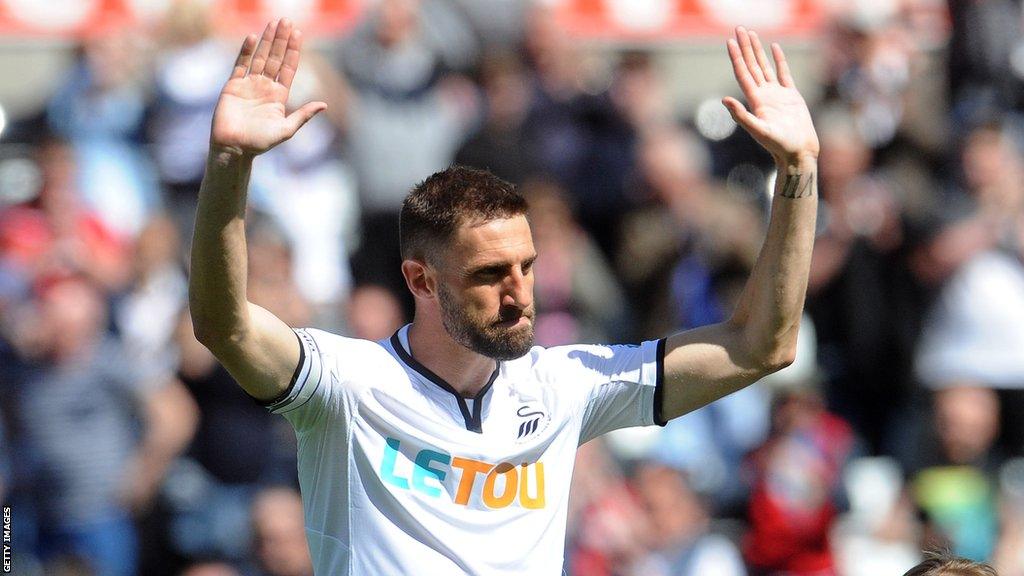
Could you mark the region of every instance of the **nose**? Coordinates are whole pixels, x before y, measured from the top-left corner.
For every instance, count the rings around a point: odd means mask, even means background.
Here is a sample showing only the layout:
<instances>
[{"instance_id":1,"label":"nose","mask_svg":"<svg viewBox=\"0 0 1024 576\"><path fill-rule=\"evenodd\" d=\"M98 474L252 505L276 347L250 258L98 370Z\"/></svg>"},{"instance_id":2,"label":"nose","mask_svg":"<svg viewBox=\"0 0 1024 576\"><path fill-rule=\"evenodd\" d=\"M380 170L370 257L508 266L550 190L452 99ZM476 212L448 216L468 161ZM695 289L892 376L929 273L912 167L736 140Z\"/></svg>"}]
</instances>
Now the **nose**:
<instances>
[{"instance_id":1,"label":"nose","mask_svg":"<svg viewBox=\"0 0 1024 576\"><path fill-rule=\"evenodd\" d=\"M511 273L507 276L503 286L502 303L503 306L513 306L521 310L529 307L532 303L533 296L532 291L532 276L525 275L519 267L514 267Z\"/></svg>"}]
</instances>

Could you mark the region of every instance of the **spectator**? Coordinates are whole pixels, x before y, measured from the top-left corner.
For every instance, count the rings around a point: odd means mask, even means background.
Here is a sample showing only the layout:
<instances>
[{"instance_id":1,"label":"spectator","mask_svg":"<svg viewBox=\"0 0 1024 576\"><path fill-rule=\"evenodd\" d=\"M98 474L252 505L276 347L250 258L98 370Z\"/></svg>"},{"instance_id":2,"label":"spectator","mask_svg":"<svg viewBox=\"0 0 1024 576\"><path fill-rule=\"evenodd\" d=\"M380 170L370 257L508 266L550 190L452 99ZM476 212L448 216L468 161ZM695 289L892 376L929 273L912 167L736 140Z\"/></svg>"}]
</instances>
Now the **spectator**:
<instances>
[{"instance_id":1,"label":"spectator","mask_svg":"<svg viewBox=\"0 0 1024 576\"><path fill-rule=\"evenodd\" d=\"M948 44L948 83L953 119L962 129L980 117L999 110L1019 109L1024 102L1020 99L1022 75L1019 65L1014 65L1015 51L1020 49L1021 29L1021 4L1013 0L993 0L981 3L959 0L952 0L948 2L953 31Z\"/></svg>"},{"instance_id":2,"label":"spectator","mask_svg":"<svg viewBox=\"0 0 1024 576\"><path fill-rule=\"evenodd\" d=\"M844 487L849 496L850 510L839 519L832 532L838 572L846 576L874 576L878 574L899 574L920 560L920 543L922 527L918 519L918 511L904 483L904 476L896 460L888 457L862 457L851 461L844 472Z\"/></svg>"},{"instance_id":3,"label":"spectator","mask_svg":"<svg viewBox=\"0 0 1024 576\"><path fill-rule=\"evenodd\" d=\"M824 224L816 239L808 291L807 309L816 325L819 347L818 357L825 375L825 392L828 408L848 421L865 441L872 454L899 454L905 419L899 415L909 412L916 383L912 371L915 328L924 310L917 297L917 280L908 272L903 249L906 235L903 225L902 208L888 181L870 169L873 153L854 126L851 118L842 111L833 111L820 122L822 148L820 180L822 201L820 222Z\"/></svg>"},{"instance_id":4,"label":"spectator","mask_svg":"<svg viewBox=\"0 0 1024 576\"><path fill-rule=\"evenodd\" d=\"M576 223L561 189L555 184L536 181L523 186L522 193L530 205L530 216L538 257L536 265L537 277L535 290L537 311L535 323L536 341L539 345L552 346L575 342L594 343L612 341L623 337L626 311L624 297L608 265L592 240Z\"/></svg>"},{"instance_id":5,"label":"spectator","mask_svg":"<svg viewBox=\"0 0 1024 576\"><path fill-rule=\"evenodd\" d=\"M209 143L208 134L216 101L224 79L229 75L233 60L233 50L212 35L210 17L206 3L201 0L179 0L172 3L163 20L160 31L160 48L154 66L155 101L147 130L160 178L167 192L170 212L186 237L190 235L199 188L205 167Z\"/></svg>"},{"instance_id":6,"label":"spectator","mask_svg":"<svg viewBox=\"0 0 1024 576\"><path fill-rule=\"evenodd\" d=\"M313 567L306 541L302 502L298 492L291 488L278 488L267 488L257 495L253 502L251 512L255 557L261 570L260 576L313 576Z\"/></svg>"},{"instance_id":7,"label":"spectator","mask_svg":"<svg viewBox=\"0 0 1024 576\"><path fill-rule=\"evenodd\" d=\"M960 380L973 381L999 390L1005 418L1001 444L1010 456L1024 454L1024 428L1018 415L1024 404L1024 357L1018 351L1024 349L1024 267L1017 256L1006 252L991 251L979 254L962 267L943 289L925 324L916 360L917 370L923 381L933 388L942 388Z\"/></svg>"},{"instance_id":8,"label":"spectator","mask_svg":"<svg viewBox=\"0 0 1024 576\"><path fill-rule=\"evenodd\" d=\"M398 254L398 214L403 197L419 179L450 164L476 117L476 93L465 79L449 72L467 67L475 54L475 42L460 15L444 3L426 0L383 0L344 44L336 63L341 75L330 75L323 69L329 113L344 134L347 155L356 176L362 210L362 241L352 260L356 283L380 283L407 300Z\"/></svg>"},{"instance_id":9,"label":"spectator","mask_svg":"<svg viewBox=\"0 0 1024 576\"><path fill-rule=\"evenodd\" d=\"M690 488L684 475L674 468L654 463L645 463L634 474L634 483L650 523L650 554L642 561L639 573L655 576L698 576L708 574L727 576L747 576L740 552L728 539L711 531L708 511L698 495Z\"/></svg>"},{"instance_id":10,"label":"spectator","mask_svg":"<svg viewBox=\"0 0 1024 576\"><path fill-rule=\"evenodd\" d=\"M373 341L388 338L406 323L400 303L393 293L384 287L373 285L362 285L353 291L347 303L347 316L348 331L352 337L365 339Z\"/></svg>"},{"instance_id":11,"label":"spectator","mask_svg":"<svg viewBox=\"0 0 1024 576\"><path fill-rule=\"evenodd\" d=\"M949 545L956 554L975 559L989 558L997 539L998 530L996 474L1001 463L1000 456L994 445L999 431L999 402L995 392L968 382L958 382L935 394L935 425L939 447L913 481L915 501L926 514L932 530L941 540L935 544Z\"/></svg>"},{"instance_id":12,"label":"spectator","mask_svg":"<svg viewBox=\"0 0 1024 576\"><path fill-rule=\"evenodd\" d=\"M883 148L894 140L904 121L907 94L913 75L917 72L919 55L905 28L901 24L897 4L856 1L838 4L826 54L826 90L850 110L860 139L873 149Z\"/></svg>"},{"instance_id":13,"label":"spectator","mask_svg":"<svg viewBox=\"0 0 1024 576\"><path fill-rule=\"evenodd\" d=\"M352 288L352 273L349 263L350 252L359 242L358 230L360 210L355 177L349 164L341 155L341 136L336 126L324 115L318 115L305 125L304 129L254 162L250 188L250 205L272 216L294 246L295 280L304 298L312 305L320 325L338 324L337 310ZM314 72L330 67L326 60L314 58L299 70L291 91L292 106L312 99L329 99L323 74Z\"/></svg>"},{"instance_id":14,"label":"spectator","mask_svg":"<svg viewBox=\"0 0 1024 576\"><path fill-rule=\"evenodd\" d=\"M845 501L841 480L843 467L856 450L855 438L849 424L826 411L820 396L813 388L793 388L780 394L773 404L772 431L766 443L750 456L750 475L752 488L748 515L750 526L744 540L744 555L754 574L780 572L797 575L837 574L830 539L830 530Z\"/></svg>"},{"instance_id":15,"label":"spectator","mask_svg":"<svg viewBox=\"0 0 1024 576\"><path fill-rule=\"evenodd\" d=\"M34 303L34 311L21 317L21 325L14 327L14 342L22 360L4 370L5 385L13 389L13 403L4 403L5 416L14 422L12 442L25 477L18 489L26 491L38 518L38 554L44 561L68 554L80 555L98 574L133 575L135 567L135 534L129 515L148 506L172 460L186 445L195 426L195 408L182 388L165 372L144 372L149 367L129 361L119 343L103 331L108 316L103 294L83 279L67 279L47 286ZM144 423L142 438L137 440L135 424L140 420Z\"/></svg>"},{"instance_id":16,"label":"spectator","mask_svg":"<svg viewBox=\"0 0 1024 576\"><path fill-rule=\"evenodd\" d=\"M87 39L80 50L79 59L66 80L50 101L47 111L48 126L53 133L67 140L73 147L79 168L78 179L83 203L100 217L105 225L122 237L131 237L138 233L148 219L161 205L161 196L149 157L140 146L147 103L141 72L144 64L143 42L138 36L127 31Z\"/></svg>"},{"instance_id":17,"label":"spectator","mask_svg":"<svg viewBox=\"0 0 1024 576\"><path fill-rule=\"evenodd\" d=\"M170 373L176 372L178 359L174 336L179 318L186 305L187 287L185 273L180 261L180 241L177 228L167 216L157 216L144 226L135 243L131 264L133 280L127 290L117 298L113 312L113 321L122 338L129 353L137 362L160 367Z\"/></svg>"},{"instance_id":18,"label":"spectator","mask_svg":"<svg viewBox=\"0 0 1024 576\"><path fill-rule=\"evenodd\" d=\"M536 156L536 144L527 130L526 122L530 109L532 94L530 89L528 72L517 54L513 52L494 52L485 56L481 64L481 86L484 96L484 119L476 133L463 144L456 155L457 163L491 171L499 177L520 186L540 171L539 160Z\"/></svg>"},{"instance_id":19,"label":"spectator","mask_svg":"<svg viewBox=\"0 0 1024 576\"><path fill-rule=\"evenodd\" d=\"M576 469L587 470L587 474L573 474L569 507L566 552L566 573L572 576L609 576L632 573L644 555L646 527L642 508L630 491L621 469L605 446L604 440L598 439L581 446L577 453Z\"/></svg>"},{"instance_id":20,"label":"spectator","mask_svg":"<svg viewBox=\"0 0 1024 576\"><path fill-rule=\"evenodd\" d=\"M14 206L0 212L0 260L21 283L31 285L42 280L78 275L85 275L108 292L116 292L126 284L129 274L125 241L105 226L99 217L84 206L77 184L77 167L72 148L63 141L52 139L41 146L36 155L41 175L41 187L37 197L29 203Z\"/></svg>"}]
</instances>

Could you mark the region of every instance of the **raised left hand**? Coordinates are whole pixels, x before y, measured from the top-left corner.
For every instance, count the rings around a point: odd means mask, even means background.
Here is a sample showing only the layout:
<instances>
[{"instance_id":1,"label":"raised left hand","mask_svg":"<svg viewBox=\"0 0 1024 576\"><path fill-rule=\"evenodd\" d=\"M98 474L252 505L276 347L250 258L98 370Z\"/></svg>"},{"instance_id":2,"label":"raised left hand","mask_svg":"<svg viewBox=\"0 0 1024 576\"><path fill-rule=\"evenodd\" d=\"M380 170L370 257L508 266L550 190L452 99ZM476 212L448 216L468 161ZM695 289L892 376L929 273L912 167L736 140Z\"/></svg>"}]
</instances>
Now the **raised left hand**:
<instances>
[{"instance_id":1,"label":"raised left hand","mask_svg":"<svg viewBox=\"0 0 1024 576\"><path fill-rule=\"evenodd\" d=\"M736 79L750 107L750 111L735 98L727 97L722 100L736 122L742 127L781 164L793 164L803 161L816 159L819 151L819 144L807 104L794 85L787 62L779 44L772 44L771 48L777 70L777 74L769 62L756 33L737 26L736 38L727 40L727 46Z\"/></svg>"}]
</instances>

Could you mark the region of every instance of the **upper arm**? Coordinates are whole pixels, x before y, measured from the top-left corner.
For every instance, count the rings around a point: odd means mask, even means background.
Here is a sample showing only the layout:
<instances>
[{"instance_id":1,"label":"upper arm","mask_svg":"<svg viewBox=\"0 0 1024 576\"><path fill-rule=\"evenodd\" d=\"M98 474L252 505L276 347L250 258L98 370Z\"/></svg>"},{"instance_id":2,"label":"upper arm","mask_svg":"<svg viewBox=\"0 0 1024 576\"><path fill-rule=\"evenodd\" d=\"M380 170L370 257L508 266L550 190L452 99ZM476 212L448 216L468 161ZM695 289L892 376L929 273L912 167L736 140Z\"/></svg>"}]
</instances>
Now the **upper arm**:
<instances>
[{"instance_id":1,"label":"upper arm","mask_svg":"<svg viewBox=\"0 0 1024 576\"><path fill-rule=\"evenodd\" d=\"M664 378L661 411L663 419L668 420L695 410L748 385L768 374L772 369L765 366L752 355L741 328L729 322L724 322L678 333L667 338L664 355Z\"/></svg>"},{"instance_id":2,"label":"upper arm","mask_svg":"<svg viewBox=\"0 0 1024 576\"><path fill-rule=\"evenodd\" d=\"M206 345L245 391L258 401L269 402L281 396L287 391L300 360L300 346L297 336L290 327L272 313L257 305L248 302L248 321L246 330L232 336L203 338L202 343Z\"/></svg>"}]
</instances>

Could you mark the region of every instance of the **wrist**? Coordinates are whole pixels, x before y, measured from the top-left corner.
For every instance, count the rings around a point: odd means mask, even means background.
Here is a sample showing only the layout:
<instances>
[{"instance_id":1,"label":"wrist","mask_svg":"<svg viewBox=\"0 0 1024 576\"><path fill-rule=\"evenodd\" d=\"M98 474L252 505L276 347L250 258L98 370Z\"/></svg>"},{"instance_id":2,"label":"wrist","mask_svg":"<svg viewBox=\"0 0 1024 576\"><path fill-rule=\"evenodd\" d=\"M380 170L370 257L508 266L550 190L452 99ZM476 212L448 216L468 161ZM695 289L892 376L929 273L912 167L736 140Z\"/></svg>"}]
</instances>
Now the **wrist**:
<instances>
[{"instance_id":1,"label":"wrist","mask_svg":"<svg viewBox=\"0 0 1024 576\"><path fill-rule=\"evenodd\" d=\"M779 173L784 175L795 174L803 174L817 170L817 154L812 152L801 152L787 156L775 158L776 167Z\"/></svg>"},{"instance_id":2,"label":"wrist","mask_svg":"<svg viewBox=\"0 0 1024 576\"><path fill-rule=\"evenodd\" d=\"M228 167L241 164L251 163L255 155L247 153L240 148L233 146L229 146L219 145L211 143L208 155L208 163L218 167Z\"/></svg>"}]
</instances>

